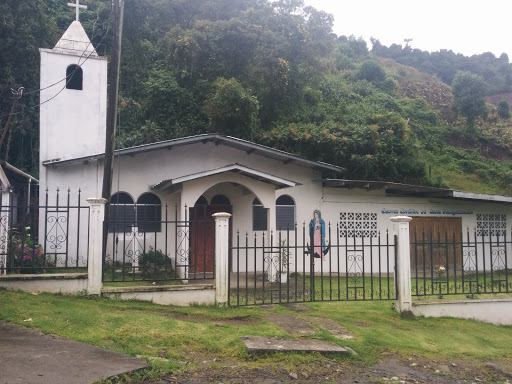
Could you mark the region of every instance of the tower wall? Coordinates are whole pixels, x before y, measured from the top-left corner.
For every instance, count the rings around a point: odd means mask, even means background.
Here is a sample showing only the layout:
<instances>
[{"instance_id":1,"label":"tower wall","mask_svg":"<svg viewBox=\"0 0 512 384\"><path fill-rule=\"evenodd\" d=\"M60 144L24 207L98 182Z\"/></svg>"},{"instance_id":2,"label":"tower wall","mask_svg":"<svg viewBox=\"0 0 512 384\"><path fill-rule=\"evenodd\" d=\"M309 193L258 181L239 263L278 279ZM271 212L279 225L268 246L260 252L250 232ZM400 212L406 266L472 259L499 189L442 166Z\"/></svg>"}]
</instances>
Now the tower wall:
<instances>
[{"instance_id":1,"label":"tower wall","mask_svg":"<svg viewBox=\"0 0 512 384\"><path fill-rule=\"evenodd\" d=\"M102 57L90 57L86 60L79 56L41 48L41 77L40 86L42 90L40 100L41 104L40 115L40 161L44 162L56 159L70 159L104 152L105 145L107 74L107 60ZM83 90L66 89L66 70L69 66L80 63L83 73ZM59 84L44 89L54 83Z\"/></svg>"},{"instance_id":2,"label":"tower wall","mask_svg":"<svg viewBox=\"0 0 512 384\"><path fill-rule=\"evenodd\" d=\"M98 190L97 175L91 175L74 180L62 176L60 172L53 171L50 164L52 160L78 158L103 153L105 148L107 93L107 58L98 56L94 53L79 50L61 49L57 47L53 49L40 49L41 59L40 92L40 185L42 193L45 189L66 188L71 185L76 188ZM82 90L66 88L66 70L71 65L80 65L82 72Z\"/></svg>"}]
</instances>

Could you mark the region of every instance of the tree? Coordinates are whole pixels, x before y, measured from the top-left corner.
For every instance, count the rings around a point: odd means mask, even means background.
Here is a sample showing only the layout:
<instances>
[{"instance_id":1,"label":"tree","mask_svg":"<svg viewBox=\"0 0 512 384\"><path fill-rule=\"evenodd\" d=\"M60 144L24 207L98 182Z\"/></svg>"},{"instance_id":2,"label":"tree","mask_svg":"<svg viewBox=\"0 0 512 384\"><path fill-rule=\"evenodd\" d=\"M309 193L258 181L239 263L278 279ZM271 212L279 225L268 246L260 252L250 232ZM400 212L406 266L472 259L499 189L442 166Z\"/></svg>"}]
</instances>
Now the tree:
<instances>
[{"instance_id":1,"label":"tree","mask_svg":"<svg viewBox=\"0 0 512 384\"><path fill-rule=\"evenodd\" d=\"M484 116L487 111L485 103L485 82L481 77L466 71L459 71L455 76L452 85L452 93L454 105L459 113L467 119L467 125L470 130L474 128L476 118Z\"/></svg>"},{"instance_id":2,"label":"tree","mask_svg":"<svg viewBox=\"0 0 512 384\"><path fill-rule=\"evenodd\" d=\"M259 125L258 115L259 105L257 98L252 95L250 91L246 89L235 79L218 78L214 85L214 92L210 94L205 103L205 110L211 125L217 132L232 135L241 138L252 140Z\"/></svg>"},{"instance_id":3,"label":"tree","mask_svg":"<svg viewBox=\"0 0 512 384\"><path fill-rule=\"evenodd\" d=\"M366 60L361 66L357 75L357 79L363 79L375 84L384 81L386 77L386 74L382 67L374 60Z\"/></svg>"},{"instance_id":4,"label":"tree","mask_svg":"<svg viewBox=\"0 0 512 384\"><path fill-rule=\"evenodd\" d=\"M508 101L503 99L498 103L497 110L498 114L501 118L508 119L510 118L510 107Z\"/></svg>"},{"instance_id":5,"label":"tree","mask_svg":"<svg viewBox=\"0 0 512 384\"><path fill-rule=\"evenodd\" d=\"M38 47L52 47L58 39L58 30L55 21L48 13L48 5L41 1L19 0L0 1L0 64L0 129L10 125L7 141L10 145L4 145L0 152L0 158L6 159L15 166L36 176L38 171L38 158L37 147L39 127L39 110L33 107L39 104L39 57ZM26 90L14 109L12 106L19 96L11 94L11 89L16 90L23 86ZM51 89L56 94L62 86L60 84Z\"/></svg>"}]
</instances>

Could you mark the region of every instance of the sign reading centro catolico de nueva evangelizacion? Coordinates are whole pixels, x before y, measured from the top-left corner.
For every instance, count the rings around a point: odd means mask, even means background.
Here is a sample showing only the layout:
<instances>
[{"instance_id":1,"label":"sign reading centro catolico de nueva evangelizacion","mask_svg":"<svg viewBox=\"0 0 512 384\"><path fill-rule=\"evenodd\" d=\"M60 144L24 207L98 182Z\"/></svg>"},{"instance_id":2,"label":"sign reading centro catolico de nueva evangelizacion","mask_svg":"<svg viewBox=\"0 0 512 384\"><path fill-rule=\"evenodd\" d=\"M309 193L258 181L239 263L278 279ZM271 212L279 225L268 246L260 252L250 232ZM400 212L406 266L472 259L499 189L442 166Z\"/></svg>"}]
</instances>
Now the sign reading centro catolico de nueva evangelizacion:
<instances>
[{"instance_id":1,"label":"sign reading centro catolico de nueva evangelizacion","mask_svg":"<svg viewBox=\"0 0 512 384\"><path fill-rule=\"evenodd\" d=\"M397 215L434 215L449 216L468 215L472 215L474 211L468 210L447 210L443 209L443 210L430 209L426 210L408 209L401 208L399 209L390 209L382 208L381 211L382 214Z\"/></svg>"}]
</instances>

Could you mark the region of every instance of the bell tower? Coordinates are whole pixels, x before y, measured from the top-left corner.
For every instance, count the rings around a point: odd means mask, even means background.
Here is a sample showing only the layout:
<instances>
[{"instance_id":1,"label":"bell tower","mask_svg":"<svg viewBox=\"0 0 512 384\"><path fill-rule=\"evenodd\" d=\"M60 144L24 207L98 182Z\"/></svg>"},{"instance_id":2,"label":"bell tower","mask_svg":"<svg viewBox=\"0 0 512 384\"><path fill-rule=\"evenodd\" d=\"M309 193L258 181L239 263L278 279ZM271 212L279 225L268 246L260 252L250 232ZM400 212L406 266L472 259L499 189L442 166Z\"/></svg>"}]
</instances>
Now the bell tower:
<instances>
[{"instance_id":1,"label":"bell tower","mask_svg":"<svg viewBox=\"0 0 512 384\"><path fill-rule=\"evenodd\" d=\"M107 58L99 56L78 19L79 15L79 8L86 8L76 0L76 4L67 4L76 8L76 19L71 24L53 49L40 49L40 105L40 181L46 185L47 165L53 161L77 158L103 153L105 148L107 89Z\"/></svg>"}]
</instances>

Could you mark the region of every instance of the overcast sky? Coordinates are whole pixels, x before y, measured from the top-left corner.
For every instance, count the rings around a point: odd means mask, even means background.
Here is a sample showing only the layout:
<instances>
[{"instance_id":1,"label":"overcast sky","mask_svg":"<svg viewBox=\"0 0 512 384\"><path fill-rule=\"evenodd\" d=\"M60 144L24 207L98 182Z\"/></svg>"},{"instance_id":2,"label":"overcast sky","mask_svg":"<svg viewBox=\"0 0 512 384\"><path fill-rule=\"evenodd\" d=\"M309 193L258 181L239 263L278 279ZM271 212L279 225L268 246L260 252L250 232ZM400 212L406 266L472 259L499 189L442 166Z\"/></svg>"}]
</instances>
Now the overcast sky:
<instances>
[{"instance_id":1,"label":"overcast sky","mask_svg":"<svg viewBox=\"0 0 512 384\"><path fill-rule=\"evenodd\" d=\"M468 56L490 51L498 57L505 51L512 61L512 0L431 0L427 1L409 0L303 0L308 4L334 15L335 19L333 31L338 35L352 35L364 37L370 49L369 37L374 37L387 46L395 43L403 45L404 38L412 38L411 47L432 52L442 49L450 49L456 53L461 53Z\"/></svg>"}]
</instances>

